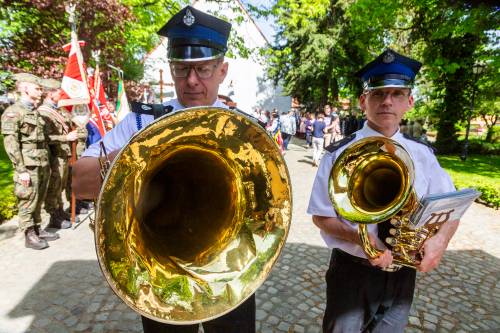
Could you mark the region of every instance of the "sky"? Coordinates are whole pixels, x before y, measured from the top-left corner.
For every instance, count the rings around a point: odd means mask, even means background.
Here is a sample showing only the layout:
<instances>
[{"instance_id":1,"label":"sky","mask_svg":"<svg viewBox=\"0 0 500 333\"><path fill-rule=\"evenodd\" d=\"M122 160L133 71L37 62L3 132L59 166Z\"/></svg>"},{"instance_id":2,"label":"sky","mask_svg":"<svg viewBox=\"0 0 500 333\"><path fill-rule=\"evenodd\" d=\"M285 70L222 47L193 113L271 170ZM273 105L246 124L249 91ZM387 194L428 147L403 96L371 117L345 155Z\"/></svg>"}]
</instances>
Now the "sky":
<instances>
[{"instance_id":1,"label":"sky","mask_svg":"<svg viewBox=\"0 0 500 333\"><path fill-rule=\"evenodd\" d=\"M262 32L270 43L274 45L274 36L275 30L273 26L274 19L270 18L257 18L253 16L254 21L255 21ZM254 6L262 6L269 7L271 1L267 0L241 0L244 5L250 4Z\"/></svg>"}]
</instances>

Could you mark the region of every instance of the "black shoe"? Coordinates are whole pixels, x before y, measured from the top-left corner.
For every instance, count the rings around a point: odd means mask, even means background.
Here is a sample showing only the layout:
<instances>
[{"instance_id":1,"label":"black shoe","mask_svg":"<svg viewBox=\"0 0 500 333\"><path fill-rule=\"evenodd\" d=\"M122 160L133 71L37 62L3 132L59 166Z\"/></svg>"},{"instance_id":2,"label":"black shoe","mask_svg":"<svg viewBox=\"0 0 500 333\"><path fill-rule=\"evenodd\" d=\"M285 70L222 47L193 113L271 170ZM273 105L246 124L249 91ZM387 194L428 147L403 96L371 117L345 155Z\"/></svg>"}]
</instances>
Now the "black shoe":
<instances>
[{"instance_id":1,"label":"black shoe","mask_svg":"<svg viewBox=\"0 0 500 333\"><path fill-rule=\"evenodd\" d=\"M47 228L62 229L67 229L71 227L71 221L66 220L59 217L58 215L54 214L55 215L51 215L50 221L47 227Z\"/></svg>"},{"instance_id":2,"label":"black shoe","mask_svg":"<svg viewBox=\"0 0 500 333\"><path fill-rule=\"evenodd\" d=\"M70 220L71 218L71 214L65 211L65 210L61 208L56 211L56 212L59 216L66 220Z\"/></svg>"},{"instance_id":3,"label":"black shoe","mask_svg":"<svg viewBox=\"0 0 500 333\"><path fill-rule=\"evenodd\" d=\"M71 222L71 214L67 212L62 209L60 209L57 213L61 219L66 220ZM75 223L79 223L80 221L79 217L77 216L75 216Z\"/></svg>"},{"instance_id":4,"label":"black shoe","mask_svg":"<svg viewBox=\"0 0 500 333\"><path fill-rule=\"evenodd\" d=\"M84 201L79 200L77 201L76 202L76 209L75 207L76 214L86 214L88 213L88 209L85 206L83 202Z\"/></svg>"},{"instance_id":5,"label":"black shoe","mask_svg":"<svg viewBox=\"0 0 500 333\"><path fill-rule=\"evenodd\" d=\"M83 201L82 199L81 204L82 207L88 209L86 210L90 210L94 209L94 203L91 201Z\"/></svg>"},{"instance_id":6,"label":"black shoe","mask_svg":"<svg viewBox=\"0 0 500 333\"><path fill-rule=\"evenodd\" d=\"M36 232L35 227L29 227L25 232L25 247L30 248L36 249L37 250L41 250L46 248L50 246L49 245L46 240L43 239L38 236Z\"/></svg>"},{"instance_id":7,"label":"black shoe","mask_svg":"<svg viewBox=\"0 0 500 333\"><path fill-rule=\"evenodd\" d=\"M47 241L52 241L56 240L60 238L59 234L50 232L42 229L41 230L39 226L37 226L36 225L35 230L39 238L43 239Z\"/></svg>"}]
</instances>

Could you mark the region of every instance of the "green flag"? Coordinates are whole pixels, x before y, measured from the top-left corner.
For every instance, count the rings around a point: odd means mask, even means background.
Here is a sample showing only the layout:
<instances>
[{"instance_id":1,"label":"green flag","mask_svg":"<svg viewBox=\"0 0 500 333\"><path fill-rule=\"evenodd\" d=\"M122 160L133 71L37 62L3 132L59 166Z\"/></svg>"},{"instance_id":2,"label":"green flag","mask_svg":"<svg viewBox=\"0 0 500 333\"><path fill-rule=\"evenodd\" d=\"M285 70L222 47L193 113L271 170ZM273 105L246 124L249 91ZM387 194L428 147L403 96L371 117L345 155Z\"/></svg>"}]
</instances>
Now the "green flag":
<instances>
[{"instance_id":1,"label":"green flag","mask_svg":"<svg viewBox=\"0 0 500 333\"><path fill-rule=\"evenodd\" d=\"M124 83L122 79L120 79L118 86L118 94L116 108L116 112L118 121L121 121L130 111L130 110L126 94L124 87Z\"/></svg>"}]
</instances>

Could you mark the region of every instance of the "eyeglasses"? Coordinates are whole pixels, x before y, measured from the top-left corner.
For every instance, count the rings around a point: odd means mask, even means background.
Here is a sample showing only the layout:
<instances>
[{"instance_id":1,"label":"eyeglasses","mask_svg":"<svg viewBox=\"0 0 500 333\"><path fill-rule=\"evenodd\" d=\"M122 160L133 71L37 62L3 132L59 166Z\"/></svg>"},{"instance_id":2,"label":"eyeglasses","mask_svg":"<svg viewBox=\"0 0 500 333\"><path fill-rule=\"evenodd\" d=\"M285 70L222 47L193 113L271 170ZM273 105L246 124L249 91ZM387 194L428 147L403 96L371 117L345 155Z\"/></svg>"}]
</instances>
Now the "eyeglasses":
<instances>
[{"instance_id":1,"label":"eyeglasses","mask_svg":"<svg viewBox=\"0 0 500 333\"><path fill-rule=\"evenodd\" d=\"M384 91L377 89L378 90L374 90L367 93L370 97L370 98L379 103L384 101L387 97L388 96L390 96L392 100L396 102L400 102L400 103L405 101L409 95L410 94L408 94L401 90L388 91Z\"/></svg>"},{"instance_id":2,"label":"eyeglasses","mask_svg":"<svg viewBox=\"0 0 500 333\"><path fill-rule=\"evenodd\" d=\"M214 73L216 68L218 67L221 62L218 62L214 64L213 63L193 65L187 65L184 63L170 63L170 66L172 74L175 78L187 78L192 68L200 79L208 79L212 77Z\"/></svg>"}]
</instances>

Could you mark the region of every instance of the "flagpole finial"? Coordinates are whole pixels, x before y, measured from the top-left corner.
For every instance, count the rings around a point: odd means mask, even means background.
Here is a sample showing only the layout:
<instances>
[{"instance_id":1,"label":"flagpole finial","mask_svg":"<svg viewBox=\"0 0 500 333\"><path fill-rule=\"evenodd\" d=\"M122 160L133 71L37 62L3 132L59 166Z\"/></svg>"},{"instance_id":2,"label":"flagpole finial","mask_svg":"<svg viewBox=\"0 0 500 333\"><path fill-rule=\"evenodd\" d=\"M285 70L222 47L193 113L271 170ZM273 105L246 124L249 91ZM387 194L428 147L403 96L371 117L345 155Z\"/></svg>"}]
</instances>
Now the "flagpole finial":
<instances>
[{"instance_id":1,"label":"flagpole finial","mask_svg":"<svg viewBox=\"0 0 500 333\"><path fill-rule=\"evenodd\" d=\"M93 50L91 51L92 57L97 64L99 61L100 56L101 52L101 50Z\"/></svg>"},{"instance_id":2,"label":"flagpole finial","mask_svg":"<svg viewBox=\"0 0 500 333\"><path fill-rule=\"evenodd\" d=\"M108 68L109 67L118 72L119 79L123 79L123 73L124 73L122 69L118 67L108 64Z\"/></svg>"},{"instance_id":3,"label":"flagpole finial","mask_svg":"<svg viewBox=\"0 0 500 333\"><path fill-rule=\"evenodd\" d=\"M72 3L69 3L65 5L65 10L69 15L69 22L71 23L75 23L76 21L75 15L76 11L76 4Z\"/></svg>"},{"instance_id":4,"label":"flagpole finial","mask_svg":"<svg viewBox=\"0 0 500 333\"><path fill-rule=\"evenodd\" d=\"M68 20L70 24L71 28L71 32L72 38L74 38L76 39L76 13L76 4L71 2L65 5L65 10L68 14L69 15Z\"/></svg>"}]
</instances>

